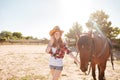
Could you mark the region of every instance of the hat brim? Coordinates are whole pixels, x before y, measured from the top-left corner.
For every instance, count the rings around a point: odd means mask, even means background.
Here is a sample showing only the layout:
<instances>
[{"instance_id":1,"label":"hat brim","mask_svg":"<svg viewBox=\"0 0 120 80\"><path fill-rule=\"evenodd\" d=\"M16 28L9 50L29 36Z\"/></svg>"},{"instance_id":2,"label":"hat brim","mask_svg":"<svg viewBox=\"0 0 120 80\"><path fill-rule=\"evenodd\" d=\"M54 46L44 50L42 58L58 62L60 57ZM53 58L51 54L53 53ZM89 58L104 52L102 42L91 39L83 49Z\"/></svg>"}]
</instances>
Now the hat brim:
<instances>
[{"instance_id":1,"label":"hat brim","mask_svg":"<svg viewBox=\"0 0 120 80\"><path fill-rule=\"evenodd\" d=\"M50 36L54 36L52 35L56 32L60 32L61 34L65 31L59 30L51 30L49 33Z\"/></svg>"}]
</instances>

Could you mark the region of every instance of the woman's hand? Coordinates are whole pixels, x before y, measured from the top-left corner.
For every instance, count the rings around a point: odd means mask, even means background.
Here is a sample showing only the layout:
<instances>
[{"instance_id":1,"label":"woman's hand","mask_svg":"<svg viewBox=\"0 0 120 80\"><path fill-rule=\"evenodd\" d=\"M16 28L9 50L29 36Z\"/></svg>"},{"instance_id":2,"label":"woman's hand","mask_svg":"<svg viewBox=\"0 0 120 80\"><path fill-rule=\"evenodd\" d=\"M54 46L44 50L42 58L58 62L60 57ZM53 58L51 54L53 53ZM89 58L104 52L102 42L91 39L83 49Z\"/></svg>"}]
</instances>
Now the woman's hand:
<instances>
[{"instance_id":1,"label":"woman's hand","mask_svg":"<svg viewBox=\"0 0 120 80\"><path fill-rule=\"evenodd\" d=\"M79 62L78 59L71 53L68 54L74 59L74 61L78 64L80 64L80 60Z\"/></svg>"},{"instance_id":2,"label":"woman's hand","mask_svg":"<svg viewBox=\"0 0 120 80\"><path fill-rule=\"evenodd\" d=\"M54 42L54 37L52 36L49 43L48 44L47 49L46 47L46 52L49 53L51 49Z\"/></svg>"}]
</instances>

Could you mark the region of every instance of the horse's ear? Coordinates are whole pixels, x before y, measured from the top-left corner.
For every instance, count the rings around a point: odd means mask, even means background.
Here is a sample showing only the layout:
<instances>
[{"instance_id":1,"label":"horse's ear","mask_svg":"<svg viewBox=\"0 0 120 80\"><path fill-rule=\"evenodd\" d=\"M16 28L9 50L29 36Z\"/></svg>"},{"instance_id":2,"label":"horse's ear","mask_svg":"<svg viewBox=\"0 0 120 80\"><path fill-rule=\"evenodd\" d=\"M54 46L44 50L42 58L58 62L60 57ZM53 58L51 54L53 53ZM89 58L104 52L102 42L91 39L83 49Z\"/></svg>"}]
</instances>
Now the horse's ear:
<instances>
[{"instance_id":1,"label":"horse's ear","mask_svg":"<svg viewBox=\"0 0 120 80\"><path fill-rule=\"evenodd\" d=\"M94 38L94 33L91 29L89 32L88 30L88 34L89 34L91 38Z\"/></svg>"}]
</instances>

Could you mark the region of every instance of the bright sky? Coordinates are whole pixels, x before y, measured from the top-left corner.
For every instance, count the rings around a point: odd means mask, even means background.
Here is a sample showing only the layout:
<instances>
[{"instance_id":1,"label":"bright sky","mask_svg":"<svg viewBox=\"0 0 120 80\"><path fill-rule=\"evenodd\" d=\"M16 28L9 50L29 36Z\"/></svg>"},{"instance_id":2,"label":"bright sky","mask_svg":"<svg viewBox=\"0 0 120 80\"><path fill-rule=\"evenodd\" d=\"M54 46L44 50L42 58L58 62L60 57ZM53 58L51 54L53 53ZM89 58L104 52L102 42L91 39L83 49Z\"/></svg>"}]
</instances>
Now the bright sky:
<instances>
[{"instance_id":1,"label":"bright sky","mask_svg":"<svg viewBox=\"0 0 120 80\"><path fill-rule=\"evenodd\" d=\"M85 24L88 20L89 17L91 13L95 12L97 10L102 10L107 14L110 16L109 20L112 21L113 26L115 26L120 27L120 0L0 0L0 32L4 30L10 31L13 32L20 32L24 35L22 36L31 36L39 38L49 38L49 32L54 26L58 25L65 33L69 31L69 30L72 26L74 22L77 22L83 26L85 26Z\"/></svg>"}]
</instances>

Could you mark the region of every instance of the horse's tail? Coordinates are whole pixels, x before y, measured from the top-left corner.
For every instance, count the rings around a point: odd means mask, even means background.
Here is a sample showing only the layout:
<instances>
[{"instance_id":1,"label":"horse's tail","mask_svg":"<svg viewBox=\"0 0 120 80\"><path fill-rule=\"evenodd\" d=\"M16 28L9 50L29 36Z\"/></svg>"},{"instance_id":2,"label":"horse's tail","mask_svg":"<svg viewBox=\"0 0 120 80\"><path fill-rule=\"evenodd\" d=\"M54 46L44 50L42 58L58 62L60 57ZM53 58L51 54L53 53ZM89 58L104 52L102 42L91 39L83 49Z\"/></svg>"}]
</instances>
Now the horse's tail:
<instances>
[{"instance_id":1,"label":"horse's tail","mask_svg":"<svg viewBox=\"0 0 120 80\"><path fill-rule=\"evenodd\" d=\"M114 61L113 57L113 54L111 49L110 51L111 59L111 63L114 71L114 66L113 59Z\"/></svg>"},{"instance_id":2,"label":"horse's tail","mask_svg":"<svg viewBox=\"0 0 120 80\"><path fill-rule=\"evenodd\" d=\"M114 70L114 66L113 59L114 61L112 49L113 47L111 42L109 38L108 40L109 48L110 58L111 56L111 62L113 70Z\"/></svg>"}]
</instances>

